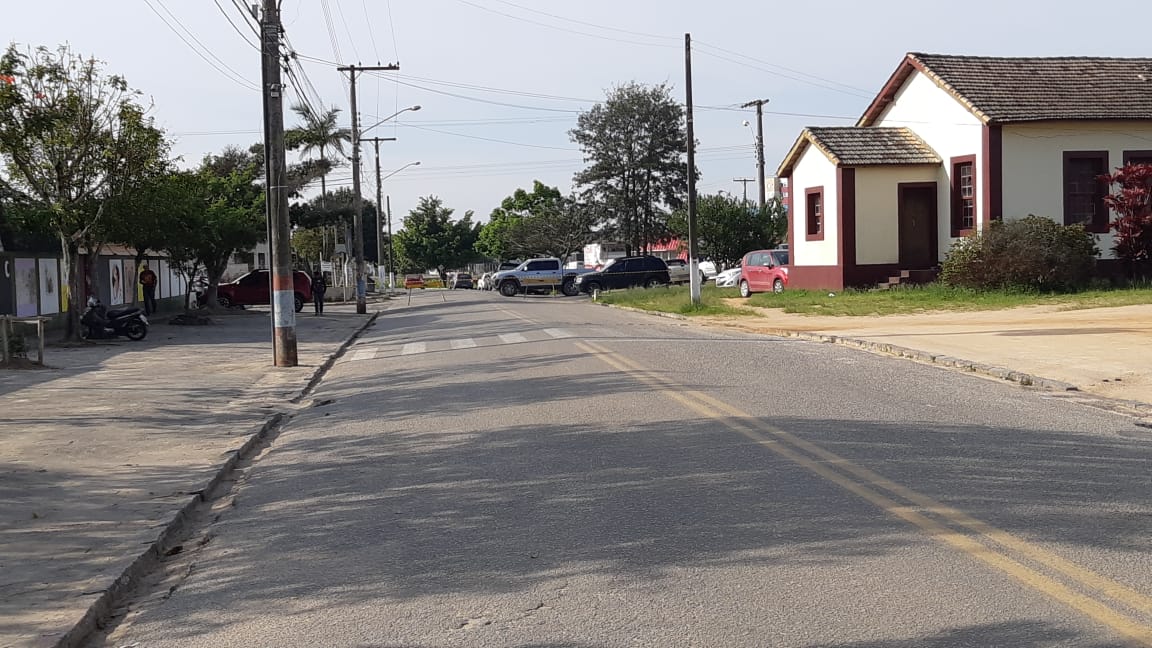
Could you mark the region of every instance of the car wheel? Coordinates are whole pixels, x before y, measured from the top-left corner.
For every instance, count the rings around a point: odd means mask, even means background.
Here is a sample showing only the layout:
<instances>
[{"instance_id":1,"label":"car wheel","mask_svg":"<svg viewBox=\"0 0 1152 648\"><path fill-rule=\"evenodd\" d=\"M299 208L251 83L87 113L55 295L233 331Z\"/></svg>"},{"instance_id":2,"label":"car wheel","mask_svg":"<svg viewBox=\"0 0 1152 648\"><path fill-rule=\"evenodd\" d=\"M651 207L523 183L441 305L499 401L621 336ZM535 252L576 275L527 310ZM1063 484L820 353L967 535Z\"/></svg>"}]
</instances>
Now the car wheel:
<instances>
[{"instance_id":1,"label":"car wheel","mask_svg":"<svg viewBox=\"0 0 1152 648\"><path fill-rule=\"evenodd\" d=\"M661 282L656 278L650 278L644 282L644 288L648 289L652 289L657 287L661 285Z\"/></svg>"},{"instance_id":2,"label":"car wheel","mask_svg":"<svg viewBox=\"0 0 1152 648\"><path fill-rule=\"evenodd\" d=\"M232 307L233 305L232 301L228 296L218 295L217 300L218 304L223 308L228 309Z\"/></svg>"},{"instance_id":3,"label":"car wheel","mask_svg":"<svg viewBox=\"0 0 1152 648\"><path fill-rule=\"evenodd\" d=\"M515 297L518 291L518 284L514 281L505 281L500 284L499 290L501 294L506 297Z\"/></svg>"},{"instance_id":4,"label":"car wheel","mask_svg":"<svg viewBox=\"0 0 1152 648\"><path fill-rule=\"evenodd\" d=\"M134 320L126 323L124 331L126 336L131 340L136 341L143 340L147 334L147 328L140 320Z\"/></svg>"},{"instance_id":5,"label":"car wheel","mask_svg":"<svg viewBox=\"0 0 1152 648\"><path fill-rule=\"evenodd\" d=\"M782 293L784 290L784 283L782 279L776 278L773 284L773 293Z\"/></svg>"},{"instance_id":6,"label":"car wheel","mask_svg":"<svg viewBox=\"0 0 1152 648\"><path fill-rule=\"evenodd\" d=\"M579 294L579 289L576 285L574 277L569 277L564 279L561 288L561 292L566 296L571 297Z\"/></svg>"},{"instance_id":7,"label":"car wheel","mask_svg":"<svg viewBox=\"0 0 1152 648\"><path fill-rule=\"evenodd\" d=\"M749 284L747 280L741 280L739 287L740 296L744 298L748 298L752 293Z\"/></svg>"},{"instance_id":8,"label":"car wheel","mask_svg":"<svg viewBox=\"0 0 1152 648\"><path fill-rule=\"evenodd\" d=\"M297 313L301 312L305 304L305 301L300 293L294 293L294 308Z\"/></svg>"},{"instance_id":9,"label":"car wheel","mask_svg":"<svg viewBox=\"0 0 1152 648\"><path fill-rule=\"evenodd\" d=\"M600 283L594 281L586 284L586 289L589 294L594 296L602 291L602 287Z\"/></svg>"}]
</instances>

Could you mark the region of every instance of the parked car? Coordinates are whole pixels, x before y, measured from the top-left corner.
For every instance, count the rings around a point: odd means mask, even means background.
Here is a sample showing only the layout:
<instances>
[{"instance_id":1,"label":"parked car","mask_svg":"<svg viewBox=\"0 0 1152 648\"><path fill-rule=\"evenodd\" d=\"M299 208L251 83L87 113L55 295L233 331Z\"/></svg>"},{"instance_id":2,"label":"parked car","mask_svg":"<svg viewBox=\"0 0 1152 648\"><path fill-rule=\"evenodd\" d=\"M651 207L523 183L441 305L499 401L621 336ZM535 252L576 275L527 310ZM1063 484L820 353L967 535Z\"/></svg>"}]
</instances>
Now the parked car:
<instances>
[{"instance_id":1,"label":"parked car","mask_svg":"<svg viewBox=\"0 0 1152 648\"><path fill-rule=\"evenodd\" d=\"M669 269L663 260L652 256L621 257L612 260L600 270L576 277L576 284L582 292L591 294L601 290L620 289L638 286L649 288L670 284Z\"/></svg>"},{"instance_id":2,"label":"parked car","mask_svg":"<svg viewBox=\"0 0 1152 648\"><path fill-rule=\"evenodd\" d=\"M714 277L719 273L714 262L707 260L700 260L697 265L700 274L701 284L705 283L710 279Z\"/></svg>"},{"instance_id":3,"label":"parked car","mask_svg":"<svg viewBox=\"0 0 1152 648\"><path fill-rule=\"evenodd\" d=\"M683 259L669 259L665 261L669 271L670 283L675 284L682 284L690 282L690 269L688 263Z\"/></svg>"},{"instance_id":4,"label":"parked car","mask_svg":"<svg viewBox=\"0 0 1152 648\"><path fill-rule=\"evenodd\" d=\"M742 275L742 270L740 266L736 266L719 273L714 278L716 286L722 288L729 288L738 286Z\"/></svg>"},{"instance_id":5,"label":"parked car","mask_svg":"<svg viewBox=\"0 0 1152 648\"><path fill-rule=\"evenodd\" d=\"M415 288L424 289L425 285L424 277L421 275L406 275L404 281L404 289L413 289Z\"/></svg>"},{"instance_id":6,"label":"parked car","mask_svg":"<svg viewBox=\"0 0 1152 648\"><path fill-rule=\"evenodd\" d=\"M450 287L452 289L474 289L474 284L471 273L459 272L454 274L451 280Z\"/></svg>"},{"instance_id":7,"label":"parked car","mask_svg":"<svg viewBox=\"0 0 1152 648\"><path fill-rule=\"evenodd\" d=\"M497 272L491 280L503 296L512 297L519 294L560 292L566 296L574 296L578 294L576 279L588 270L580 268L564 268L561 260L554 257L527 259L514 269Z\"/></svg>"},{"instance_id":8,"label":"parked car","mask_svg":"<svg viewBox=\"0 0 1152 648\"><path fill-rule=\"evenodd\" d=\"M217 288L217 301L220 306L227 308L235 306L260 305L267 305L271 304L270 274L268 269L258 269L245 274L231 282L219 284ZM312 302L311 278L307 273L298 270L293 272L294 306L296 312L300 312L305 304ZM207 290L199 299L201 306L207 299Z\"/></svg>"},{"instance_id":9,"label":"parked car","mask_svg":"<svg viewBox=\"0 0 1152 648\"><path fill-rule=\"evenodd\" d=\"M783 292L788 282L788 276L789 250L775 249L773 250L758 250L747 253L743 258L741 264L741 278L738 283L741 296L745 298L756 292L764 292L771 291L777 293Z\"/></svg>"}]
</instances>

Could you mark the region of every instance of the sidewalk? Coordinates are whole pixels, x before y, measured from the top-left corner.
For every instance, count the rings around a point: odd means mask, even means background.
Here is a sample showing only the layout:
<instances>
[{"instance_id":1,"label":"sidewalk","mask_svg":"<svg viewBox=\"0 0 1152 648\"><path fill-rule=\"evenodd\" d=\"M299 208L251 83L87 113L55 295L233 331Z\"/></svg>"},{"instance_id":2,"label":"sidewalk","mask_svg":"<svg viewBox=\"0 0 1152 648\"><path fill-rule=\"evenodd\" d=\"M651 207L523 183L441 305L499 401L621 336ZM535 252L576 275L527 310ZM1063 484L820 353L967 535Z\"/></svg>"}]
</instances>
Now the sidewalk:
<instances>
[{"instance_id":1,"label":"sidewalk","mask_svg":"<svg viewBox=\"0 0 1152 648\"><path fill-rule=\"evenodd\" d=\"M1127 402L1131 410L1152 416L1152 304L1122 307L1064 310L1056 306L1027 307L1006 310L864 317L836 317L787 314L778 309L757 309L762 318L701 318L709 324L768 334L797 335L830 341L834 339L883 352L898 353L913 351L917 359L960 366L975 364L977 372L996 376L1004 373L988 369L1004 369L1073 386L1081 392Z\"/></svg>"},{"instance_id":2,"label":"sidewalk","mask_svg":"<svg viewBox=\"0 0 1152 648\"><path fill-rule=\"evenodd\" d=\"M320 318L308 308L297 317L299 367L279 370L272 366L270 315L267 310L232 311L213 317L216 323L208 326L171 326L167 316L156 318L147 339L138 343L122 340L99 345L47 348L47 370L0 371L0 574L0 648L52 646L80 620L96 600L212 477L227 458L276 412L288 410L316 372L372 316L355 314L354 305L330 305ZM370 314L382 307L371 303Z\"/></svg>"}]
</instances>

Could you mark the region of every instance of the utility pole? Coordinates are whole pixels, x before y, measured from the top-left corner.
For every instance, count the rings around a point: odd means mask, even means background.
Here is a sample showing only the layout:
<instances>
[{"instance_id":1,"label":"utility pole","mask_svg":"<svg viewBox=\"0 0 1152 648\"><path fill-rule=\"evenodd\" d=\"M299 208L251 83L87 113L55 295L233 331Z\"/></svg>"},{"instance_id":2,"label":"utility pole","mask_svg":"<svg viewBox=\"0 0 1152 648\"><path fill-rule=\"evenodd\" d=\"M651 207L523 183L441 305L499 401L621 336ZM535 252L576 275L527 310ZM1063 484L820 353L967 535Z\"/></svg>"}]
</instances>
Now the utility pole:
<instances>
[{"instance_id":1,"label":"utility pole","mask_svg":"<svg viewBox=\"0 0 1152 648\"><path fill-rule=\"evenodd\" d=\"M766 203L765 172L764 144L763 135L763 113L762 109L764 104L769 102L769 99L759 99L745 103L741 107L746 108L756 106L757 120L756 144L758 179L758 206L761 212L765 209Z\"/></svg>"},{"instance_id":2,"label":"utility pole","mask_svg":"<svg viewBox=\"0 0 1152 648\"><path fill-rule=\"evenodd\" d=\"M356 300L356 313L361 314L367 313L366 294L366 281L364 275L364 246L362 204L360 174L360 139L358 113L356 94L356 73L367 71L399 71L399 64L384 66L339 66L337 71L350 73L350 98L352 122L352 152L354 205L353 243L355 258ZM265 0L266 3L273 0Z\"/></svg>"},{"instance_id":3,"label":"utility pole","mask_svg":"<svg viewBox=\"0 0 1152 648\"><path fill-rule=\"evenodd\" d=\"M694 128L691 59L691 34L686 32L685 37L686 104L687 175L688 181L688 224L690 283L690 299L692 304L701 304L701 285L696 234L696 223L697 209Z\"/></svg>"},{"instance_id":4,"label":"utility pole","mask_svg":"<svg viewBox=\"0 0 1152 648\"><path fill-rule=\"evenodd\" d=\"M734 178L732 182L740 182L743 186L743 201L746 205L748 201L747 194L747 184L757 181L755 179L743 178Z\"/></svg>"},{"instance_id":5,"label":"utility pole","mask_svg":"<svg viewBox=\"0 0 1152 648\"><path fill-rule=\"evenodd\" d=\"M394 287L395 278L394 265L394 246L392 236L392 223L390 203L390 196L386 196L386 207L388 235L388 266L389 286L390 292Z\"/></svg>"},{"instance_id":6,"label":"utility pole","mask_svg":"<svg viewBox=\"0 0 1152 648\"><path fill-rule=\"evenodd\" d=\"M295 310L295 295L293 273L291 266L290 236L285 175L286 162L283 114L283 86L281 82L279 38L282 30L276 0L263 0L261 31L262 55L262 91L264 95L266 145L266 185L270 239L270 264L271 273L274 365L278 367L295 367L298 363Z\"/></svg>"},{"instance_id":7,"label":"utility pole","mask_svg":"<svg viewBox=\"0 0 1152 648\"><path fill-rule=\"evenodd\" d=\"M365 141L372 141L374 145L375 155L376 201L376 209L377 213L375 229L377 252L377 268L382 267L384 258L383 251L383 205L381 201L381 187L382 183L381 176L380 141L395 141L397 138L365 138ZM378 272L378 291L383 285L383 274Z\"/></svg>"}]
</instances>

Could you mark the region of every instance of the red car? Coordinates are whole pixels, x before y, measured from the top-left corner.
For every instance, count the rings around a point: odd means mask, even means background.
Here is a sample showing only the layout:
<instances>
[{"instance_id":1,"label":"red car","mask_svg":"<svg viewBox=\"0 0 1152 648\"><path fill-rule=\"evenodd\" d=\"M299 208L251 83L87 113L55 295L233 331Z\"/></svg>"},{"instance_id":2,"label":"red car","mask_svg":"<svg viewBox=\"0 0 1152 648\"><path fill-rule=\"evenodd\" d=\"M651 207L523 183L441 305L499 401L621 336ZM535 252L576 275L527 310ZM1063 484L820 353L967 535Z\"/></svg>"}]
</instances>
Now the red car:
<instances>
[{"instance_id":1,"label":"red car","mask_svg":"<svg viewBox=\"0 0 1152 648\"><path fill-rule=\"evenodd\" d=\"M218 284L217 302L224 308L246 305L270 305L270 275L267 269L259 269L248 273L231 282ZM311 279L307 273L298 270L293 272L294 284L294 306L296 312L300 312L306 303L312 302Z\"/></svg>"},{"instance_id":2,"label":"red car","mask_svg":"<svg viewBox=\"0 0 1152 648\"><path fill-rule=\"evenodd\" d=\"M789 273L788 269L789 257L789 250L774 249L776 250L759 250L746 253L741 262L741 279L739 285L740 295L746 298L756 292L783 292L788 283Z\"/></svg>"}]
</instances>

